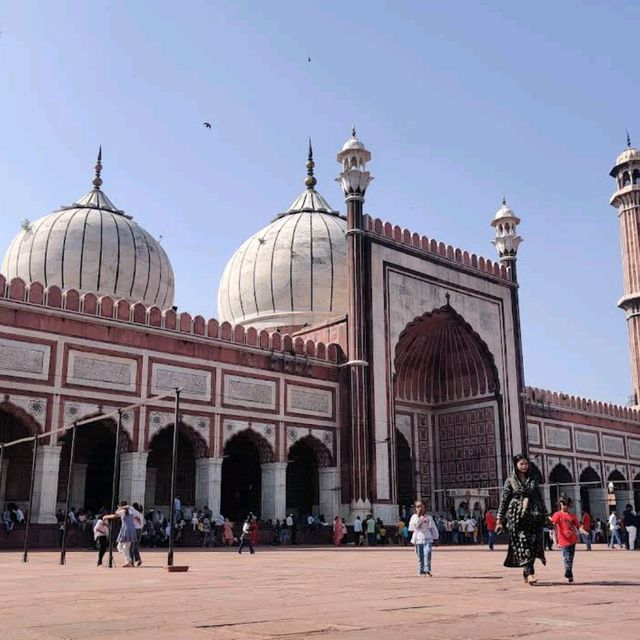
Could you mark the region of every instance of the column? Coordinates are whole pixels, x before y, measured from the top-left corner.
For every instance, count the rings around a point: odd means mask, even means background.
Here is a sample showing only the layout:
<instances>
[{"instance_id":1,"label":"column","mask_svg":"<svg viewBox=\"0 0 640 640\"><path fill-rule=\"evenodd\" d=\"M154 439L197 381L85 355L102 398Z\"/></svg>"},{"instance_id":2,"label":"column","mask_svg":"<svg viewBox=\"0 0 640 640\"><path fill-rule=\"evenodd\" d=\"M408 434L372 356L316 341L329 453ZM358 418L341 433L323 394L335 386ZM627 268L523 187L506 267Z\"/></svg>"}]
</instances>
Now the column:
<instances>
[{"instance_id":1,"label":"column","mask_svg":"<svg viewBox=\"0 0 640 640\"><path fill-rule=\"evenodd\" d=\"M566 496L572 500L573 504L573 509L575 513L580 513L580 494L579 487L575 485L562 485L561 490Z\"/></svg>"},{"instance_id":2,"label":"column","mask_svg":"<svg viewBox=\"0 0 640 640\"><path fill-rule=\"evenodd\" d=\"M545 505L549 513L552 511L550 486L548 484L544 484L540 486L543 497Z\"/></svg>"},{"instance_id":3,"label":"column","mask_svg":"<svg viewBox=\"0 0 640 640\"><path fill-rule=\"evenodd\" d=\"M70 505L71 508L84 508L86 485L86 481L87 463L75 463L72 470L73 476L72 481Z\"/></svg>"},{"instance_id":4,"label":"column","mask_svg":"<svg viewBox=\"0 0 640 640\"><path fill-rule=\"evenodd\" d=\"M336 467L327 467L318 469L319 477L319 513L324 515L327 522L331 522L336 515L341 515L340 508L340 488L340 470Z\"/></svg>"},{"instance_id":5,"label":"column","mask_svg":"<svg viewBox=\"0 0 640 640\"><path fill-rule=\"evenodd\" d=\"M609 510L608 505L607 492L602 488L589 488L589 494L591 513L593 519L599 518L605 522L608 518Z\"/></svg>"},{"instance_id":6,"label":"column","mask_svg":"<svg viewBox=\"0 0 640 640\"><path fill-rule=\"evenodd\" d=\"M627 504L634 506L634 492L629 490L615 490L616 500L616 510L619 516L625 509Z\"/></svg>"},{"instance_id":7,"label":"column","mask_svg":"<svg viewBox=\"0 0 640 640\"><path fill-rule=\"evenodd\" d=\"M262 471L261 492L261 519L266 520L283 519L286 515L286 474L287 462L282 463L263 463L261 466Z\"/></svg>"},{"instance_id":8,"label":"column","mask_svg":"<svg viewBox=\"0 0 640 640\"><path fill-rule=\"evenodd\" d=\"M58 487L58 478L60 462L61 447L54 445L40 445L36 455L33 502L33 514L31 522L43 524L56 523L56 510Z\"/></svg>"},{"instance_id":9,"label":"column","mask_svg":"<svg viewBox=\"0 0 640 640\"><path fill-rule=\"evenodd\" d=\"M8 473L8 468L9 460L5 457L3 458L2 465L0 468L0 509L4 508L6 485ZM5 449L5 456L6 456L7 452Z\"/></svg>"},{"instance_id":10,"label":"column","mask_svg":"<svg viewBox=\"0 0 640 640\"><path fill-rule=\"evenodd\" d=\"M147 462L148 452L132 452L121 454L120 465L119 499L126 500L131 504L135 502L145 508L146 492Z\"/></svg>"},{"instance_id":11,"label":"column","mask_svg":"<svg viewBox=\"0 0 640 640\"><path fill-rule=\"evenodd\" d=\"M155 508L156 479L157 473L157 468L147 468L146 473L146 478L145 499L147 503L145 506L146 509Z\"/></svg>"},{"instance_id":12,"label":"column","mask_svg":"<svg viewBox=\"0 0 640 640\"><path fill-rule=\"evenodd\" d=\"M195 501L198 508L208 506L212 513L214 518L220 515L221 491L221 471L223 458L201 458L196 460Z\"/></svg>"}]
</instances>

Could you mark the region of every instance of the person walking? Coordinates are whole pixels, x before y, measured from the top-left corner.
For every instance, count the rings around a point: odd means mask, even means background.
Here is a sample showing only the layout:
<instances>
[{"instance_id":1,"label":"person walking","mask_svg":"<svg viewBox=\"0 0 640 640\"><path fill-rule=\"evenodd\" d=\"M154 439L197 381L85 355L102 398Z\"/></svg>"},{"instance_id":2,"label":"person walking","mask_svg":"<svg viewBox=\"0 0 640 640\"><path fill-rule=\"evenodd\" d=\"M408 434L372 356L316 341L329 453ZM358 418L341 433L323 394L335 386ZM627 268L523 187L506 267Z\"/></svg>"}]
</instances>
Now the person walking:
<instances>
[{"instance_id":1,"label":"person walking","mask_svg":"<svg viewBox=\"0 0 640 640\"><path fill-rule=\"evenodd\" d=\"M412 534L411 543L415 545L418 567L418 575L425 575L432 576L431 570L432 552L432 548L433 542L439 538L439 534L438 529L431 515L427 514L426 505L422 500L417 500L414 506L416 511L412 516L409 522L409 530Z\"/></svg>"},{"instance_id":2,"label":"person walking","mask_svg":"<svg viewBox=\"0 0 640 640\"><path fill-rule=\"evenodd\" d=\"M136 535L134 540L131 545L131 554L132 560L137 566L141 566L142 562L140 554L140 550L142 531L144 524L144 517L142 512L143 510L138 503L133 503L133 505L129 506L129 512L133 518Z\"/></svg>"},{"instance_id":3,"label":"person walking","mask_svg":"<svg viewBox=\"0 0 640 640\"><path fill-rule=\"evenodd\" d=\"M286 542L288 537L290 544L293 544L293 538L294 520L292 514L288 514L286 517L286 523L287 531L286 536L283 543L284 545Z\"/></svg>"},{"instance_id":4,"label":"person walking","mask_svg":"<svg viewBox=\"0 0 640 640\"><path fill-rule=\"evenodd\" d=\"M134 567L130 552L132 543L136 540L136 532L132 515L129 512L128 503L125 501L120 501L116 513L104 516L102 520L114 520L119 518L121 521L121 526L116 541L118 550L122 555L125 562L123 568Z\"/></svg>"},{"instance_id":5,"label":"person walking","mask_svg":"<svg viewBox=\"0 0 640 640\"><path fill-rule=\"evenodd\" d=\"M362 520L361 522L360 516L356 516L356 517L353 523L353 529L355 541L356 546L360 546L364 544L363 525Z\"/></svg>"},{"instance_id":6,"label":"person walking","mask_svg":"<svg viewBox=\"0 0 640 640\"><path fill-rule=\"evenodd\" d=\"M608 523L611 535L608 546L612 549L615 548L616 543L618 544L620 549L624 548L620 535L620 524L616 513L615 511L610 514Z\"/></svg>"},{"instance_id":7,"label":"person walking","mask_svg":"<svg viewBox=\"0 0 640 640\"><path fill-rule=\"evenodd\" d=\"M513 457L514 469L504 485L496 522L496 534L500 534L505 525L510 533L508 550L504 563L505 567L522 567L524 580L530 585L536 585L534 562L539 558L542 563L547 564L544 553L542 528L547 519L547 513L536 477L530 473L529 460L523 453Z\"/></svg>"},{"instance_id":8,"label":"person walking","mask_svg":"<svg viewBox=\"0 0 640 640\"><path fill-rule=\"evenodd\" d=\"M243 524L241 538L238 553L242 554L243 547L248 546L251 554L255 553L251 540L251 532L252 516L248 516Z\"/></svg>"},{"instance_id":9,"label":"person walking","mask_svg":"<svg viewBox=\"0 0 640 640\"><path fill-rule=\"evenodd\" d=\"M487 531L488 545L489 549L492 551L494 550L494 546L496 535L495 531L496 523L496 519L494 515L491 510L487 510L485 517L485 523Z\"/></svg>"},{"instance_id":10,"label":"person walking","mask_svg":"<svg viewBox=\"0 0 640 640\"><path fill-rule=\"evenodd\" d=\"M573 565L580 524L577 516L570 511L572 504L572 500L564 495L558 502L559 510L554 513L549 519L550 523L555 527L557 547L561 548L564 566L564 575L569 583L573 583L574 579L573 572Z\"/></svg>"},{"instance_id":11,"label":"person walking","mask_svg":"<svg viewBox=\"0 0 640 640\"><path fill-rule=\"evenodd\" d=\"M223 543L227 546L232 546L234 537L233 534L233 523L227 518L225 518L223 526Z\"/></svg>"},{"instance_id":12,"label":"person walking","mask_svg":"<svg viewBox=\"0 0 640 640\"><path fill-rule=\"evenodd\" d=\"M376 546L376 522L372 515L368 515L365 521L366 530L367 536L367 546Z\"/></svg>"},{"instance_id":13,"label":"person walking","mask_svg":"<svg viewBox=\"0 0 640 640\"><path fill-rule=\"evenodd\" d=\"M103 558L108 547L108 537L109 531L108 526L104 520L106 513L103 509L99 515L93 527L94 540L98 548L98 555L97 566L102 566Z\"/></svg>"},{"instance_id":14,"label":"person walking","mask_svg":"<svg viewBox=\"0 0 640 640\"><path fill-rule=\"evenodd\" d=\"M633 507L631 504L627 504L623 514L623 522L628 534L628 550L634 551L635 545L637 534L637 516L633 511Z\"/></svg>"},{"instance_id":15,"label":"person walking","mask_svg":"<svg viewBox=\"0 0 640 640\"><path fill-rule=\"evenodd\" d=\"M586 549L591 552L591 547L592 543L591 538L591 518L590 514L588 510L584 510L582 513L582 518L579 531L581 541L586 544Z\"/></svg>"}]
</instances>

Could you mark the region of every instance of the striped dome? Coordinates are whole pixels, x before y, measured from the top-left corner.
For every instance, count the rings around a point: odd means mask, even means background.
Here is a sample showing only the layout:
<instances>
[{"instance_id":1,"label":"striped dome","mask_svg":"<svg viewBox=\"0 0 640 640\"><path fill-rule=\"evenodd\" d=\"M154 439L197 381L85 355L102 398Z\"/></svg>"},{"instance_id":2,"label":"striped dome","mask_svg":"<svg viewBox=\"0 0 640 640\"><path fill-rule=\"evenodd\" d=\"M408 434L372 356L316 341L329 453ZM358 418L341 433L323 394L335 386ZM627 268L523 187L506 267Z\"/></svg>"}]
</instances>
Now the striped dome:
<instances>
[{"instance_id":1,"label":"striped dome","mask_svg":"<svg viewBox=\"0 0 640 640\"><path fill-rule=\"evenodd\" d=\"M346 220L333 210L316 190L308 187L294 202L288 210L246 241L232 256L223 273L218 293L218 312L220 320L262 328L302 326L331 320L346 313L348 304L346 270Z\"/></svg>"},{"instance_id":2,"label":"striped dome","mask_svg":"<svg viewBox=\"0 0 640 640\"><path fill-rule=\"evenodd\" d=\"M2 265L2 272L7 278L20 277L27 283L40 282L46 286L56 285L64 289L74 288L81 292L92 292L99 296L106 295L148 305L156 305L163 309L172 307L174 298L174 278L172 268L165 251L157 241L122 211L117 209L100 189L101 182L98 168L94 189L78 201L24 226L14 239L6 252Z\"/></svg>"}]
</instances>

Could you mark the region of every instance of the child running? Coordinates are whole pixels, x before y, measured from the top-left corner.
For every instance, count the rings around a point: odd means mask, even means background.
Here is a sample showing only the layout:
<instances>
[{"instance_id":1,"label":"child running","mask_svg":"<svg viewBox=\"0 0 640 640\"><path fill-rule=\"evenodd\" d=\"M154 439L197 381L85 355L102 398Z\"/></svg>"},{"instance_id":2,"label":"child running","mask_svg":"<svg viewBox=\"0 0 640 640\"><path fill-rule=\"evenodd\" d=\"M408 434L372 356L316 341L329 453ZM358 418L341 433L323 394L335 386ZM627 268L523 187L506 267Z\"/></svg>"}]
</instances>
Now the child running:
<instances>
[{"instance_id":1,"label":"child running","mask_svg":"<svg viewBox=\"0 0 640 640\"><path fill-rule=\"evenodd\" d=\"M570 512L572 504L572 499L564 496L557 502L560 510L555 512L549 519L555 528L557 545L562 551L565 573L565 577L569 583L573 583L574 579L573 572L573 564L575 553L576 544L579 538L579 531L580 523L576 515Z\"/></svg>"}]
</instances>

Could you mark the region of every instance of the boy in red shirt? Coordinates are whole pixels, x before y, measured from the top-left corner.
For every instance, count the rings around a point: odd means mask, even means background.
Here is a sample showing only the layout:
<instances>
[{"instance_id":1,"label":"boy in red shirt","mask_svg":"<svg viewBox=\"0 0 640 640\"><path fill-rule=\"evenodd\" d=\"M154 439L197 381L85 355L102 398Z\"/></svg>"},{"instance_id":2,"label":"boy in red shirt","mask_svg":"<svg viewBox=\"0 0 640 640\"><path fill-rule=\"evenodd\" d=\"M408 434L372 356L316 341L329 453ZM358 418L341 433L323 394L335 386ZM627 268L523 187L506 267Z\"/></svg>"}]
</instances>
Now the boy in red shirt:
<instances>
[{"instance_id":1,"label":"boy in red shirt","mask_svg":"<svg viewBox=\"0 0 640 640\"><path fill-rule=\"evenodd\" d=\"M570 512L572 500L564 495L558 502L560 510L554 513L549 519L554 526L556 531L556 536L557 546L561 548L562 552L565 571L565 577L570 584L574 581L573 574L573 564L575 553L575 548L579 538L579 531L580 523L576 515Z\"/></svg>"}]
</instances>

